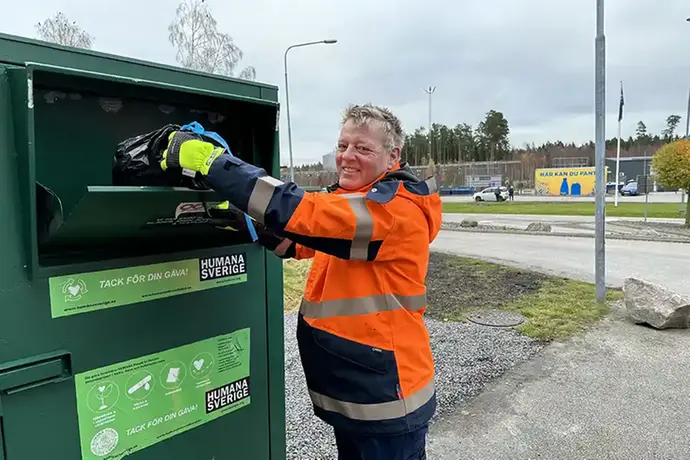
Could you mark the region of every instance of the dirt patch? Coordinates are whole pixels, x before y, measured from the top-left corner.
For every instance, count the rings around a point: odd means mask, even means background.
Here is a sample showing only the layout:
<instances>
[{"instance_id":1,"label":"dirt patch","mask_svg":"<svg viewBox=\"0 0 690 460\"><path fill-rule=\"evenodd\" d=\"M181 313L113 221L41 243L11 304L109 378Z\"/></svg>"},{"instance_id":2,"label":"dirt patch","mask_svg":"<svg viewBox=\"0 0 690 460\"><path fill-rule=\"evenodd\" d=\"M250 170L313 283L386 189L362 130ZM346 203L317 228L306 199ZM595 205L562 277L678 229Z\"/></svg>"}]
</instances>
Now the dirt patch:
<instances>
[{"instance_id":1,"label":"dirt patch","mask_svg":"<svg viewBox=\"0 0 690 460\"><path fill-rule=\"evenodd\" d=\"M517 300L526 295L536 293L548 277L531 271L515 269L471 259L454 256L431 251L427 279L428 315L437 319L448 320L464 319L467 313L479 308L486 309L500 308Z\"/></svg>"}]
</instances>

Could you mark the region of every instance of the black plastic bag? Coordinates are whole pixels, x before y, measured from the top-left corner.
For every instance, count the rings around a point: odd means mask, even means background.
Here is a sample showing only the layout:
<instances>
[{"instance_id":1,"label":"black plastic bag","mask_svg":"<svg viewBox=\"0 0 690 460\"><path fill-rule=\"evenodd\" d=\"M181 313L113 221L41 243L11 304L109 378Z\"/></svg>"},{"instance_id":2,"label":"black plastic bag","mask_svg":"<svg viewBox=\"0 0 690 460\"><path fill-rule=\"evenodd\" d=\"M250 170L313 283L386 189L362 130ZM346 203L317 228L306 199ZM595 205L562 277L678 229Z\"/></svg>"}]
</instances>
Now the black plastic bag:
<instances>
[{"instance_id":1,"label":"black plastic bag","mask_svg":"<svg viewBox=\"0 0 690 460\"><path fill-rule=\"evenodd\" d=\"M190 177L182 174L180 170L162 170L160 163L164 151L167 147L170 134L181 129L179 125L170 124L151 132L127 139L117 145L115 155L113 160L112 179L114 186L158 186L181 187L200 190L208 190L209 188L200 176Z\"/></svg>"}]
</instances>

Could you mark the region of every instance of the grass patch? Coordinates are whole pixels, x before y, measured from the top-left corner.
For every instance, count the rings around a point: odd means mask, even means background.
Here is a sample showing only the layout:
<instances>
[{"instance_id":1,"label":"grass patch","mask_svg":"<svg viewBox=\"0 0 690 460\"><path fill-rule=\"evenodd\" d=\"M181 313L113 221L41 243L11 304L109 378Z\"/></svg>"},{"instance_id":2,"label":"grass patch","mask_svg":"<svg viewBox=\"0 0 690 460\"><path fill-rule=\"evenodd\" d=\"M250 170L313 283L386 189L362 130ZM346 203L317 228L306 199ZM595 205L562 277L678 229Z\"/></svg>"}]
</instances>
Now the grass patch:
<instances>
[{"instance_id":1,"label":"grass patch","mask_svg":"<svg viewBox=\"0 0 690 460\"><path fill-rule=\"evenodd\" d=\"M503 266L473 259L432 252L427 280L427 287L429 307L428 316L443 320L465 321L472 312L482 309L498 309L522 314L528 320L517 329L528 336L544 340L566 338L587 328L605 316L609 311L606 305L599 305L595 300L595 288L592 284L561 278L556 278L526 270ZM620 291L612 290L607 293L608 301L623 298Z\"/></svg>"},{"instance_id":2,"label":"grass patch","mask_svg":"<svg viewBox=\"0 0 690 460\"><path fill-rule=\"evenodd\" d=\"M518 328L524 334L535 338L547 340L565 338L582 331L595 323L608 314L609 310L608 306L599 304L595 301L595 287L591 284L567 279L551 278L542 283L538 291L530 295L526 295L503 306L503 310L522 314L528 320ZM622 292L617 290L611 290L607 292L607 301L618 300L622 298Z\"/></svg>"},{"instance_id":3,"label":"grass patch","mask_svg":"<svg viewBox=\"0 0 690 460\"><path fill-rule=\"evenodd\" d=\"M303 260L288 259L283 262L284 274L284 312L289 313L298 311L304 291L307 277L311 266L311 259Z\"/></svg>"},{"instance_id":4,"label":"grass patch","mask_svg":"<svg viewBox=\"0 0 690 460\"><path fill-rule=\"evenodd\" d=\"M496 203L484 202L479 203L473 202L449 202L443 203L443 212L450 213L483 214L519 214L583 216L595 216L595 204L591 202L525 202L517 201ZM618 208L612 203L606 202L606 215L612 217L644 217L644 203L619 203ZM648 218L680 218L680 203L648 203Z\"/></svg>"}]
</instances>

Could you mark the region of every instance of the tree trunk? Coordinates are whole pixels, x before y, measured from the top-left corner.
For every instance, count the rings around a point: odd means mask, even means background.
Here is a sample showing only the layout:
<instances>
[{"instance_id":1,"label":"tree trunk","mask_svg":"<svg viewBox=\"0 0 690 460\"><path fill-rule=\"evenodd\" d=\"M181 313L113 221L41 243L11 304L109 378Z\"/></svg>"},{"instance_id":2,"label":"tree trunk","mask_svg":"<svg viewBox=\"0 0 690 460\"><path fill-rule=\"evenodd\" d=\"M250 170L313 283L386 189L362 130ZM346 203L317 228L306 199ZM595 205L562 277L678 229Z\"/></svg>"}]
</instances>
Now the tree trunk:
<instances>
[{"instance_id":1,"label":"tree trunk","mask_svg":"<svg viewBox=\"0 0 690 460\"><path fill-rule=\"evenodd\" d=\"M685 220L685 227L686 227L690 228L690 195L686 196L686 201ZM682 192L685 193L685 192L686 191Z\"/></svg>"}]
</instances>

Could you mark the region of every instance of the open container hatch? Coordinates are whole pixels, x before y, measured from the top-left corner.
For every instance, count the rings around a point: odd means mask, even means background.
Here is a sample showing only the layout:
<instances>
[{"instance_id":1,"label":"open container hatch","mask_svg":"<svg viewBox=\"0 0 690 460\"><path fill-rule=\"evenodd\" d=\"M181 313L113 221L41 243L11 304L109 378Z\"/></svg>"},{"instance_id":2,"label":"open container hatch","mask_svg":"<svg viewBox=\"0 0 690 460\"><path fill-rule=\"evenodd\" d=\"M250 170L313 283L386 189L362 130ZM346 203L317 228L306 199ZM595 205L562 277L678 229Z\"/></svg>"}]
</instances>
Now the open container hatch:
<instances>
[{"instance_id":1,"label":"open container hatch","mask_svg":"<svg viewBox=\"0 0 690 460\"><path fill-rule=\"evenodd\" d=\"M53 274L61 266L159 254L173 251L192 250L248 243L253 240L246 229L230 230L216 226L207 210L223 200L213 191L168 187L115 186L112 181L113 157L118 144L126 139L158 129L168 124L182 125L196 121L225 139L234 155L268 169L272 166L260 164L274 148L277 113L277 103L252 98L119 76L38 64L27 64L25 68L12 69L10 75L15 94L24 94L26 99L12 102L15 119L15 139L19 156L23 200L28 211L25 221L32 239L27 243L33 276L45 276L44 269Z\"/></svg>"}]
</instances>

